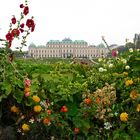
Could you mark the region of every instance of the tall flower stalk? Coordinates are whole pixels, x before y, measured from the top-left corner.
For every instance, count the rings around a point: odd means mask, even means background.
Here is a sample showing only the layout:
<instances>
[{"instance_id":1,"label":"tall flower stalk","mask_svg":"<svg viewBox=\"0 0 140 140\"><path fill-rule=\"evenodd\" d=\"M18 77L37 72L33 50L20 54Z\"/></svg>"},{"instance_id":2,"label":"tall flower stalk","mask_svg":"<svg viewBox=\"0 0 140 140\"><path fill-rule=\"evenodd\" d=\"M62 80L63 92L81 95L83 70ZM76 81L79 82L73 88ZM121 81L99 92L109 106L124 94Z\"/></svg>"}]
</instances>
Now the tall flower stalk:
<instances>
[{"instance_id":1,"label":"tall flower stalk","mask_svg":"<svg viewBox=\"0 0 140 140\"><path fill-rule=\"evenodd\" d=\"M20 4L20 6L19 6L21 10L20 17L18 20L15 15L12 16L11 21L9 27L9 29L6 35L5 34L5 39L0 39L1 42L5 42L1 44L6 48L6 50L10 48L11 48L13 41L17 38L19 40L21 40L20 47L19 47L15 49L19 49L21 51L24 46L28 46L26 44L26 40L29 34L34 31L35 27L34 17L28 18L27 17L28 13L29 15L29 9L27 0L25 0L24 4ZM24 24L23 20L24 18L25 22Z\"/></svg>"}]
</instances>

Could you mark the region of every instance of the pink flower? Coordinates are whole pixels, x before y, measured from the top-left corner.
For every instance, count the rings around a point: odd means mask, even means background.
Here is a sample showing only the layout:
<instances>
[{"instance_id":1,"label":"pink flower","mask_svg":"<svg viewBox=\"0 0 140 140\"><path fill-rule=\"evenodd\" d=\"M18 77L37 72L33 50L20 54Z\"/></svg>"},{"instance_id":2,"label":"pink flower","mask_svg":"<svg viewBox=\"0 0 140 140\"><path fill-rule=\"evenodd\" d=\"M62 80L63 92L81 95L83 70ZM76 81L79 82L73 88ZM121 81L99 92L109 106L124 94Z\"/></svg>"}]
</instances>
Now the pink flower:
<instances>
[{"instance_id":1,"label":"pink flower","mask_svg":"<svg viewBox=\"0 0 140 140\"><path fill-rule=\"evenodd\" d=\"M24 80L24 84L25 88L27 85L29 87L31 84L31 80L27 78Z\"/></svg>"},{"instance_id":2,"label":"pink flower","mask_svg":"<svg viewBox=\"0 0 140 140\"><path fill-rule=\"evenodd\" d=\"M116 57L117 56L117 52L114 50L112 50L112 57Z\"/></svg>"},{"instance_id":3,"label":"pink flower","mask_svg":"<svg viewBox=\"0 0 140 140\"><path fill-rule=\"evenodd\" d=\"M24 94L26 98L27 97L29 96L29 92L27 92Z\"/></svg>"}]
</instances>

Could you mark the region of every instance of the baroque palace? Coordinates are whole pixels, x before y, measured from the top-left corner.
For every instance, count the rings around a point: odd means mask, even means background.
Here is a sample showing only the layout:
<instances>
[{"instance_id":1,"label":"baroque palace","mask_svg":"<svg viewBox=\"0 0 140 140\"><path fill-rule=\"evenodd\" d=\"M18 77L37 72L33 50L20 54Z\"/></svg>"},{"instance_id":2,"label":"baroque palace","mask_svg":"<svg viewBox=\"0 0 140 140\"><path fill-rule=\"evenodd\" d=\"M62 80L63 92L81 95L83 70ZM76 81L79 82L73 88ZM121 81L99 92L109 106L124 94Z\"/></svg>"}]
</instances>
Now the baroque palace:
<instances>
[{"instance_id":1,"label":"baroque palace","mask_svg":"<svg viewBox=\"0 0 140 140\"><path fill-rule=\"evenodd\" d=\"M57 40L51 40L48 42L47 42L46 46L36 46L35 44L31 44L29 47L29 56L35 58L47 58L51 57L64 58L72 57L87 58L104 57L106 57L108 53L108 49L102 44L98 45L97 47L93 45L88 45L88 43L86 41L82 40L77 40L73 41L69 38L66 38L61 41Z\"/></svg>"}]
</instances>

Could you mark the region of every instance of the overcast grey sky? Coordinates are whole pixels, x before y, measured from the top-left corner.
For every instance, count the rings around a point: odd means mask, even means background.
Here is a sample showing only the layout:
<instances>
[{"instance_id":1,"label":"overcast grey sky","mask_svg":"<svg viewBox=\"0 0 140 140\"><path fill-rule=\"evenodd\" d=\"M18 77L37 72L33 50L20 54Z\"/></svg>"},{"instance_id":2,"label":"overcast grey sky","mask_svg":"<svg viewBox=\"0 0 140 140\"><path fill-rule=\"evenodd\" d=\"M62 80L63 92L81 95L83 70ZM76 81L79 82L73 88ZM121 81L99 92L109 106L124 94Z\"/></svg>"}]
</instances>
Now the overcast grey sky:
<instances>
[{"instance_id":1,"label":"overcast grey sky","mask_svg":"<svg viewBox=\"0 0 140 140\"><path fill-rule=\"evenodd\" d=\"M52 39L61 40L66 37L70 37L73 41L74 40L78 39L87 41L88 43L97 45L102 41L100 36L104 36L109 44L124 44L126 38L132 39L135 33L140 33L140 0L28 0L29 2L30 12L29 17L33 15L35 17L36 27L35 32L31 34L27 40L29 45L32 41L33 42L38 45L45 45L48 40ZM13 14L18 17L18 11L21 9L17 7L25 0L0 0L0 37L4 37L7 32L10 20Z\"/></svg>"}]
</instances>

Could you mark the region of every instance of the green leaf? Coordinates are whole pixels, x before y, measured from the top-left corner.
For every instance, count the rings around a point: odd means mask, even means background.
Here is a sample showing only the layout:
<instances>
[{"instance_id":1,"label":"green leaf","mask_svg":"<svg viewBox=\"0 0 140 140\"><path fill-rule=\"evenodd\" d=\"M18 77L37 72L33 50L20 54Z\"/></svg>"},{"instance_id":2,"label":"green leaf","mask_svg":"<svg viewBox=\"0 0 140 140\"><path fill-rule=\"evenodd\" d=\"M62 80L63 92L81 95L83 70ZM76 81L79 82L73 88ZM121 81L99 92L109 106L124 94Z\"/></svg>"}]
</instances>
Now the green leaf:
<instances>
[{"instance_id":1,"label":"green leaf","mask_svg":"<svg viewBox=\"0 0 140 140\"><path fill-rule=\"evenodd\" d=\"M10 94L12 90L12 87L9 83L7 86L6 84L5 94L8 95Z\"/></svg>"},{"instance_id":2,"label":"green leaf","mask_svg":"<svg viewBox=\"0 0 140 140\"><path fill-rule=\"evenodd\" d=\"M23 81L19 79L17 81L17 85L21 88L23 88Z\"/></svg>"},{"instance_id":3,"label":"green leaf","mask_svg":"<svg viewBox=\"0 0 140 140\"><path fill-rule=\"evenodd\" d=\"M38 85L34 84L32 85L31 86L31 91L33 92L37 92L38 90Z\"/></svg>"},{"instance_id":4,"label":"green leaf","mask_svg":"<svg viewBox=\"0 0 140 140\"><path fill-rule=\"evenodd\" d=\"M73 100L73 96L70 96L69 98L70 102L71 102L75 101Z\"/></svg>"},{"instance_id":5,"label":"green leaf","mask_svg":"<svg viewBox=\"0 0 140 140\"><path fill-rule=\"evenodd\" d=\"M140 140L140 133L139 132L135 132L133 136L133 140Z\"/></svg>"},{"instance_id":6,"label":"green leaf","mask_svg":"<svg viewBox=\"0 0 140 140\"><path fill-rule=\"evenodd\" d=\"M75 116L77 114L78 110L77 106L75 105L77 104L72 103L68 103L67 105L69 110L68 113L69 116Z\"/></svg>"},{"instance_id":7,"label":"green leaf","mask_svg":"<svg viewBox=\"0 0 140 140\"><path fill-rule=\"evenodd\" d=\"M117 133L113 136L113 140L119 140L120 138L120 137L119 133Z\"/></svg>"},{"instance_id":8,"label":"green leaf","mask_svg":"<svg viewBox=\"0 0 140 140\"><path fill-rule=\"evenodd\" d=\"M0 96L0 101L1 103L2 99L6 99L7 97L8 96L4 94Z\"/></svg>"},{"instance_id":9,"label":"green leaf","mask_svg":"<svg viewBox=\"0 0 140 140\"><path fill-rule=\"evenodd\" d=\"M33 104L32 98L28 98L25 102L26 106L32 106Z\"/></svg>"},{"instance_id":10,"label":"green leaf","mask_svg":"<svg viewBox=\"0 0 140 140\"><path fill-rule=\"evenodd\" d=\"M16 90L14 93L14 95L13 95L15 99L16 99L18 103L21 103L22 100L24 95L24 92L20 90Z\"/></svg>"},{"instance_id":11,"label":"green leaf","mask_svg":"<svg viewBox=\"0 0 140 140\"><path fill-rule=\"evenodd\" d=\"M96 137L95 136L90 136L86 139L89 140L98 140L94 138Z\"/></svg>"},{"instance_id":12,"label":"green leaf","mask_svg":"<svg viewBox=\"0 0 140 140\"><path fill-rule=\"evenodd\" d=\"M89 132L90 125L88 119L87 120L83 119L82 118L79 122L79 127L80 129L84 134L85 135L87 136Z\"/></svg>"}]
</instances>

